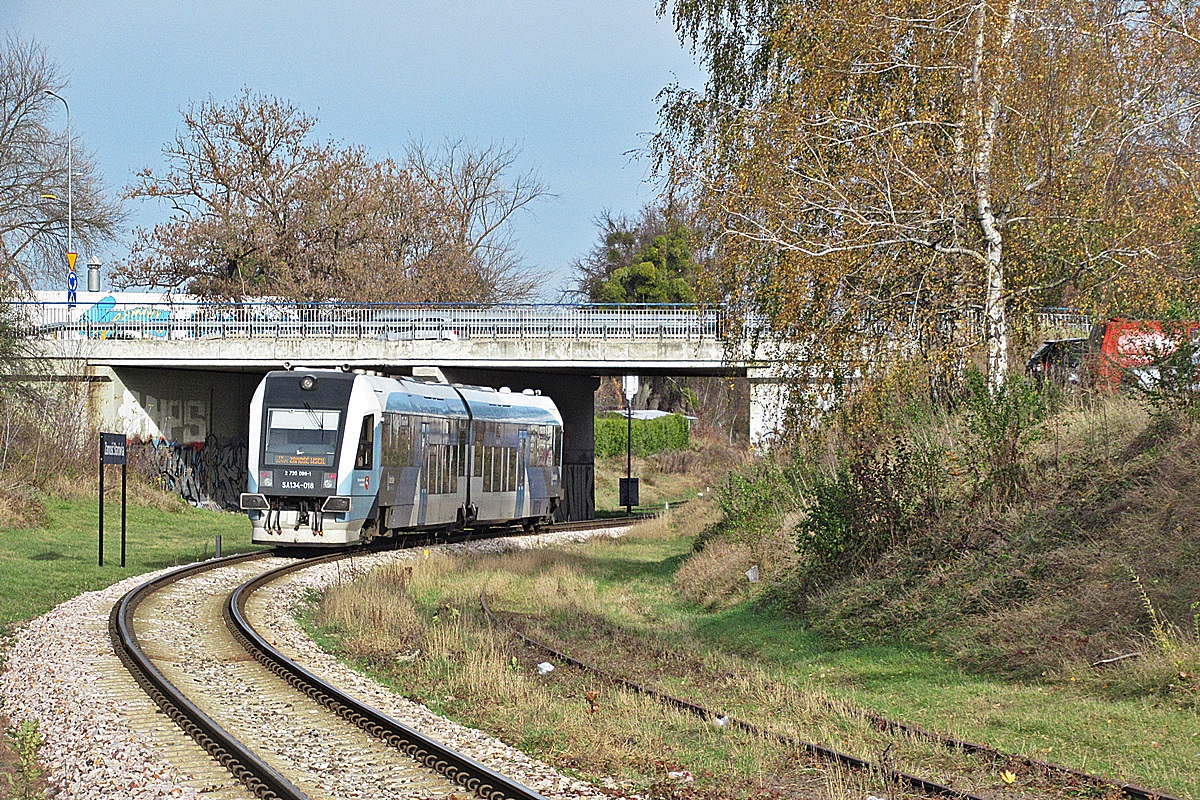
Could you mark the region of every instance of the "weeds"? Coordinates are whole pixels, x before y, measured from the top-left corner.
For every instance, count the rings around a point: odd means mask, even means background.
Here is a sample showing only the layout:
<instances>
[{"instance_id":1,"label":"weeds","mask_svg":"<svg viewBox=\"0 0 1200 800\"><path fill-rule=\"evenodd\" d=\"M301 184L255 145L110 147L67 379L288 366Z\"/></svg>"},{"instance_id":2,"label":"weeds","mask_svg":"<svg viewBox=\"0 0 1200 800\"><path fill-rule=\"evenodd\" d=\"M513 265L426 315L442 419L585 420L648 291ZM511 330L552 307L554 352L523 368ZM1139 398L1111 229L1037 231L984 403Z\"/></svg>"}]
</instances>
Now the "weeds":
<instances>
[{"instance_id":1,"label":"weeds","mask_svg":"<svg viewBox=\"0 0 1200 800\"><path fill-rule=\"evenodd\" d=\"M1112 670L1105 676L1108 683L1120 693L1157 693L1183 706L1192 707L1200 706L1200 683L1196 678L1200 671L1200 601L1193 602L1189 608L1190 618L1186 628L1178 626L1165 619L1157 609L1139 575L1132 567L1127 567L1129 577L1144 611L1150 622L1148 647L1143 648L1137 662Z\"/></svg>"},{"instance_id":2,"label":"weeds","mask_svg":"<svg viewBox=\"0 0 1200 800\"><path fill-rule=\"evenodd\" d=\"M995 505L1003 506L1016 499L1018 491L1026 486L1025 457L1028 448L1042 433L1040 425L1049 414L1048 395L1039 390L1035 384L1021 376L1011 374L998 389L990 389L986 376L972 368L967 375L964 450L973 456L967 463L977 486Z\"/></svg>"},{"instance_id":3,"label":"weeds","mask_svg":"<svg viewBox=\"0 0 1200 800\"><path fill-rule=\"evenodd\" d=\"M42 745L42 739L37 720L26 720L6 731L6 736L17 756L18 762L15 774L5 774L13 800L33 800L44 796L44 792L36 787L44 772L37 763L38 754Z\"/></svg>"}]
</instances>

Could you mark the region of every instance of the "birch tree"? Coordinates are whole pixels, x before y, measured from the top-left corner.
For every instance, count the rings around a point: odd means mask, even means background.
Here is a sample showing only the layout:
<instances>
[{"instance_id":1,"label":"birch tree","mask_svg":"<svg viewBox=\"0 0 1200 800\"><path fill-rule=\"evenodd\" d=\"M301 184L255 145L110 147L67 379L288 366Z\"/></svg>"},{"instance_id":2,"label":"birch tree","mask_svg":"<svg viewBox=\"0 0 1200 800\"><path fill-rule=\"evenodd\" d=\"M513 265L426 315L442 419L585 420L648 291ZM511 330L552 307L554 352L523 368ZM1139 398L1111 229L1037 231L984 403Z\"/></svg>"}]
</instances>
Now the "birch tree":
<instances>
[{"instance_id":1,"label":"birch tree","mask_svg":"<svg viewBox=\"0 0 1200 800\"><path fill-rule=\"evenodd\" d=\"M717 281L731 305L762 316L808 378L837 382L896 352L896 341L917 341L934 358L956 358L982 345L993 388L1009 373L1011 312L1040 304L1078 304L1097 312L1161 307L1171 298L1197 297L1197 274L1185 251L1197 224L1199 4L1180 0L1057 2L1050 0L885 0L875 3L756 0L678 0L671 6L680 35L695 47L711 78L703 91L668 89L655 151L673 181L694 192L723 253Z\"/></svg>"}]
</instances>

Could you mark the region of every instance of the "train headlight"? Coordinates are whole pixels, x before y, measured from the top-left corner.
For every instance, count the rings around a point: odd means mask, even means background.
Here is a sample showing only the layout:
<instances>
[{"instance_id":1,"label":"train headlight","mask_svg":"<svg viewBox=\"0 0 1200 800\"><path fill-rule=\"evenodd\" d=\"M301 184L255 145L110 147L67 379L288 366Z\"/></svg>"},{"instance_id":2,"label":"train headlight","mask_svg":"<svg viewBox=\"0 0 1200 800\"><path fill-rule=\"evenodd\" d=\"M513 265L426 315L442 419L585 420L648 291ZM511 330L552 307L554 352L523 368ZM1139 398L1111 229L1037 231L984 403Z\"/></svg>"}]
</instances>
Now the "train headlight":
<instances>
[{"instance_id":1,"label":"train headlight","mask_svg":"<svg viewBox=\"0 0 1200 800\"><path fill-rule=\"evenodd\" d=\"M269 510L269 505L266 499L263 495L255 493L241 493L239 506L244 510Z\"/></svg>"},{"instance_id":2,"label":"train headlight","mask_svg":"<svg viewBox=\"0 0 1200 800\"><path fill-rule=\"evenodd\" d=\"M262 470L259 474L259 484L260 488L273 488L273 471L269 470Z\"/></svg>"},{"instance_id":3,"label":"train headlight","mask_svg":"<svg viewBox=\"0 0 1200 800\"><path fill-rule=\"evenodd\" d=\"M316 379L310 375L306 375L300 379L300 388L305 391L310 391L314 389L316 384Z\"/></svg>"},{"instance_id":4,"label":"train headlight","mask_svg":"<svg viewBox=\"0 0 1200 800\"><path fill-rule=\"evenodd\" d=\"M332 496L325 499L321 508L322 512L331 513L344 513L350 511L351 502L351 498L346 496Z\"/></svg>"}]
</instances>

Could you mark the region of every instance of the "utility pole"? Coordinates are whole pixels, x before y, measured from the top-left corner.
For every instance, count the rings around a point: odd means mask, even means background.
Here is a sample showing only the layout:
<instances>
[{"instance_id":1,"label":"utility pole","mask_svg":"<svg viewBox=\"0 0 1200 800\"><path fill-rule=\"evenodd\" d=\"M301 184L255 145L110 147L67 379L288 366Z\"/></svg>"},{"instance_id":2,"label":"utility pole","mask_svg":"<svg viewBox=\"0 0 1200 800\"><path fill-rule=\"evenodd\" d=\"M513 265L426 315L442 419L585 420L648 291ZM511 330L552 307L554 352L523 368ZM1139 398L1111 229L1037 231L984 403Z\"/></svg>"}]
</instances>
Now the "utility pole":
<instances>
[{"instance_id":1,"label":"utility pole","mask_svg":"<svg viewBox=\"0 0 1200 800\"><path fill-rule=\"evenodd\" d=\"M75 271L75 264L77 255L73 247L73 197L72 186L73 176L72 153L72 140L69 103L62 96L51 90L47 89L44 94L57 98L64 104L66 111L67 154L68 158L67 168L68 188L68 238L67 257L69 269L68 276L68 309L73 308L76 301L76 294L78 283Z\"/></svg>"}]
</instances>

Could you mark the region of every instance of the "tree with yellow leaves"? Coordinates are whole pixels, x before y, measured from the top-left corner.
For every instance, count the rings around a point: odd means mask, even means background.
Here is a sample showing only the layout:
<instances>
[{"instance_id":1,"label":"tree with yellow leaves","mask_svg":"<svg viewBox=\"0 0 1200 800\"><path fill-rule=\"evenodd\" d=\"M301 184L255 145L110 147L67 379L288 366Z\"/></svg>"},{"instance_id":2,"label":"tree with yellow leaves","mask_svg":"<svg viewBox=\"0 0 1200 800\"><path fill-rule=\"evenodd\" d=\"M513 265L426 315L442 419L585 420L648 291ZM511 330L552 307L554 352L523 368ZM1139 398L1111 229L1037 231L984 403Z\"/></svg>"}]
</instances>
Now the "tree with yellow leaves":
<instances>
[{"instance_id":1,"label":"tree with yellow leaves","mask_svg":"<svg viewBox=\"0 0 1200 800\"><path fill-rule=\"evenodd\" d=\"M915 342L932 360L957 360L975 346L985 345L989 382L996 388L1008 374L1010 315L1015 309L1070 301L1102 313L1126 305L1148 310L1197 295L1196 273L1187 247L1197 236L1200 96L1200 3L1175 0L1060 2L1056 0L884 0L874 3L762 0L667 0L681 37L694 45L711 76L704 91L668 90L655 152L675 183L694 192L709 229L719 231L718 286L733 307L762 317L806 380L826 386L860 375Z\"/></svg>"}]
</instances>

